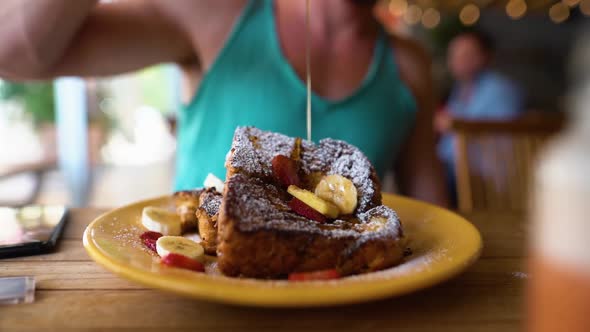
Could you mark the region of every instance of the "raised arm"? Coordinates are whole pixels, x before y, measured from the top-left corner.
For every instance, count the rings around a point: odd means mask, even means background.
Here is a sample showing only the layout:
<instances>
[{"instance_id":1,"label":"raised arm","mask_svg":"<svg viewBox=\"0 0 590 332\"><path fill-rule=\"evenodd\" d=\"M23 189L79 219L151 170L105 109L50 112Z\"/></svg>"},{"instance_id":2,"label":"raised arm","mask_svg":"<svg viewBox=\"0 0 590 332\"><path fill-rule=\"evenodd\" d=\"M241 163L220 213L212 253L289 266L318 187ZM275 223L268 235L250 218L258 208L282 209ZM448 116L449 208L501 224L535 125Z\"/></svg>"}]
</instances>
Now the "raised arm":
<instances>
[{"instance_id":1,"label":"raised arm","mask_svg":"<svg viewBox=\"0 0 590 332\"><path fill-rule=\"evenodd\" d=\"M13 80L45 79L61 75L94 76L116 74L141 68L153 64L164 62L183 62L195 57L191 40L183 26L154 0L129 0L110 3L99 3L95 0L1 0L0 8L0 77Z\"/></svg>"},{"instance_id":2,"label":"raised arm","mask_svg":"<svg viewBox=\"0 0 590 332\"><path fill-rule=\"evenodd\" d=\"M432 78L430 57L419 45L412 41L397 38L394 42L396 49L396 55L402 78L408 85L416 100L418 109L415 127L403 150L403 155L396 167L397 182L402 193L421 199L445 206L449 205L442 166L435 153L435 134L432 127L435 105L435 97Z\"/></svg>"}]
</instances>

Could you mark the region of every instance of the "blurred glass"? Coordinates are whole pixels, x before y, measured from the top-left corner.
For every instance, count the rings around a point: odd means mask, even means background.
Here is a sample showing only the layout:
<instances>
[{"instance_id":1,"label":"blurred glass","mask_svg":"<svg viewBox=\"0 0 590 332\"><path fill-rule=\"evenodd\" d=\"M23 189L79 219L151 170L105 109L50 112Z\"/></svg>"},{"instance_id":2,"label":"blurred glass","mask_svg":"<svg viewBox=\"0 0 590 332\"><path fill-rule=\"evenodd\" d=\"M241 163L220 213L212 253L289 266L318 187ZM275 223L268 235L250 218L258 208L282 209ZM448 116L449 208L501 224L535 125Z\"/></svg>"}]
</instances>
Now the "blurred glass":
<instances>
[{"instance_id":1,"label":"blurred glass","mask_svg":"<svg viewBox=\"0 0 590 332\"><path fill-rule=\"evenodd\" d=\"M532 332L558 331L579 332L590 331L590 242L587 238L590 234L590 172L590 114L590 77L586 68L590 62L590 44L586 41L577 49L573 69L577 78L570 111L573 120L569 129L553 142L542 159L537 174L532 217L533 227L532 252L530 265L532 276L528 294L528 305L529 311L528 330Z\"/></svg>"},{"instance_id":2,"label":"blurred glass","mask_svg":"<svg viewBox=\"0 0 590 332\"><path fill-rule=\"evenodd\" d=\"M26 303L30 303L34 302L35 296L35 279L32 277L5 277L0 279L0 305Z\"/></svg>"}]
</instances>

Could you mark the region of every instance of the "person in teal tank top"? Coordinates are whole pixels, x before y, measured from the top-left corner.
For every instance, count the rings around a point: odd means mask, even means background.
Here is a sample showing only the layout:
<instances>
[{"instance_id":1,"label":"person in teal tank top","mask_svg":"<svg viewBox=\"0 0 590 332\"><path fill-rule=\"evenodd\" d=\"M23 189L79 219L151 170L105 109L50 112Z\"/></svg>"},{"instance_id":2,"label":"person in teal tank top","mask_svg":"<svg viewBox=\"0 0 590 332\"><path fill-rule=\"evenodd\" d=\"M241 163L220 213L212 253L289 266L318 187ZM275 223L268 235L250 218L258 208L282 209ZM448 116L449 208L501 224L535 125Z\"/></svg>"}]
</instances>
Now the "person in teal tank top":
<instances>
[{"instance_id":1,"label":"person in teal tank top","mask_svg":"<svg viewBox=\"0 0 590 332\"><path fill-rule=\"evenodd\" d=\"M64 75L93 76L112 75L166 62L179 63L188 78L189 98L178 117L178 146L175 189L188 189L201 186L208 172L225 178L224 163L236 126L252 126L293 136L306 137L305 40L305 0L227 0L205 1L183 0L132 0L115 2L50 0L35 6L35 12L27 6L18 6L23 22L8 20L0 32L0 40L6 48L30 53L4 59L0 51L0 76L12 79L38 79ZM396 171L398 188L402 193L442 204L446 203L442 173L435 155L432 122L434 103L429 58L421 48L411 41L387 35L371 13L376 0L315 0L311 2L311 43L313 141L328 137L343 140L359 147L371 160L380 176L391 170ZM52 20L35 20L38 12L43 13ZM51 26L51 22L65 22L57 27ZM44 54L33 54L42 49ZM9 4L17 0L6 0Z\"/></svg>"},{"instance_id":2,"label":"person in teal tank top","mask_svg":"<svg viewBox=\"0 0 590 332\"><path fill-rule=\"evenodd\" d=\"M255 1L249 3L235 25L226 43L202 81L196 97L182 110L179 123L179 147L176 184L177 189L200 187L210 171L220 178L225 178L224 159L230 146L234 130L238 126L252 126L293 136L306 137L306 93L305 82L299 78L283 54L276 30L273 2L269 0ZM415 101L405 84L401 81L387 37L383 30L379 29L368 71L359 88L347 97L336 101L331 101L316 94L312 95L313 141L328 137L346 141L360 148L373 163L381 176L390 167L414 124L416 109Z\"/></svg>"}]
</instances>

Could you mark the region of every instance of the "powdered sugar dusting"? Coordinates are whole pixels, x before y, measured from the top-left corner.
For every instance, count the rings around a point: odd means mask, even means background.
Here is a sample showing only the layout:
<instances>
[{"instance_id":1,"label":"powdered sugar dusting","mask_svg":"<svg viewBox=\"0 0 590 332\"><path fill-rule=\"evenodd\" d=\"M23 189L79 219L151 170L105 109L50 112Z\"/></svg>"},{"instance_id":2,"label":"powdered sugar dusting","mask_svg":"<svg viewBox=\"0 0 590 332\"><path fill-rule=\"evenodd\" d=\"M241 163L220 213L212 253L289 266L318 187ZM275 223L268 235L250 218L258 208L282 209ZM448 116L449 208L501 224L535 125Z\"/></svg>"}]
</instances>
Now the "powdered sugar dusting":
<instances>
[{"instance_id":1,"label":"powdered sugar dusting","mask_svg":"<svg viewBox=\"0 0 590 332\"><path fill-rule=\"evenodd\" d=\"M253 176L264 177L269 177L272 175L271 162L275 155L281 155L289 156L295 144L295 139L287 136L270 132L262 131L256 128L248 127L238 127L235 132L232 146L231 155L228 161L228 166Z\"/></svg>"},{"instance_id":2,"label":"powdered sugar dusting","mask_svg":"<svg viewBox=\"0 0 590 332\"><path fill-rule=\"evenodd\" d=\"M237 226L243 231L253 231L261 229L279 229L291 231L311 231L316 223L309 220L293 212L287 205L287 194L275 186L264 182L256 178L251 178L241 174L236 174L230 178L227 182L228 189L225 197L225 212L228 217L238 221Z\"/></svg>"},{"instance_id":3,"label":"powdered sugar dusting","mask_svg":"<svg viewBox=\"0 0 590 332\"><path fill-rule=\"evenodd\" d=\"M359 215L354 221L337 220L330 224L322 224L312 221L293 212L286 203L288 198L286 192L272 185L255 178L251 178L241 174L236 174L227 181L228 190L225 197L226 216L237 221L237 227L242 231L254 231L262 229L270 229L278 231L301 232L317 234L332 238L347 238L355 239L357 246L369 240L389 238L396 241L401 235L401 225L394 211L385 206L379 206ZM386 221L371 231L366 227L376 217Z\"/></svg>"},{"instance_id":4,"label":"powdered sugar dusting","mask_svg":"<svg viewBox=\"0 0 590 332\"><path fill-rule=\"evenodd\" d=\"M145 230L140 224L138 217L136 222L131 223L119 222L116 217L108 222L100 224L97 228L98 234L103 234L110 233L113 240L122 248L139 248L145 251L149 251L140 241L139 237ZM108 241L106 239L102 239L104 245L104 241ZM100 236L96 237L100 239Z\"/></svg>"},{"instance_id":5,"label":"powdered sugar dusting","mask_svg":"<svg viewBox=\"0 0 590 332\"><path fill-rule=\"evenodd\" d=\"M357 148L343 141L331 139L323 139L317 145L307 140L302 140L301 167L305 174L316 172L328 174L337 174L348 178L355 184L358 194L358 206L357 211L361 213L381 204L379 181L372 165L365 155ZM227 164L231 168L254 177L269 178L272 174L271 160L277 155L290 156L295 144L295 139L281 134L264 131L251 127L240 127L236 129L230 157Z\"/></svg>"},{"instance_id":6,"label":"powdered sugar dusting","mask_svg":"<svg viewBox=\"0 0 590 332\"><path fill-rule=\"evenodd\" d=\"M448 249L444 248L439 248L434 250L428 251L419 255L413 255L407 260L394 267L380 271L364 274L355 275L345 278L348 280L365 281L396 278L397 277L413 275L417 273L427 272L433 268L435 262L449 259L448 253Z\"/></svg>"},{"instance_id":7,"label":"powdered sugar dusting","mask_svg":"<svg viewBox=\"0 0 590 332\"><path fill-rule=\"evenodd\" d=\"M330 224L320 224L296 214L286 204L290 197L285 191L264 180L272 176L272 159L277 155L290 156L295 146L295 139L281 134L264 131L251 127L238 127L235 133L228 165L237 174L228 179L226 184L228 188L225 199L228 217L238 221L238 227L243 231L252 231L260 229L271 229L317 233L332 237L349 237L363 240L357 243L362 244L367 240L385 237L395 239L401 238L401 225L395 212L388 207L382 206L378 180L371 164L361 151L346 142L330 139L323 139L318 145L306 140L302 140L300 158L302 171L306 174L318 172L326 174L337 174L349 178L357 188L359 205L353 222L338 220ZM381 225L367 225L377 216L387 221Z\"/></svg>"},{"instance_id":8,"label":"powdered sugar dusting","mask_svg":"<svg viewBox=\"0 0 590 332\"><path fill-rule=\"evenodd\" d=\"M334 174L343 176L351 180L357 189L358 195L358 211L362 212L381 204L381 197L379 187L379 181L370 162L362 152L355 147L345 142L331 139L325 139L320 141L317 147L303 145L303 149L302 158L304 170L311 172L322 172L329 175Z\"/></svg>"},{"instance_id":9,"label":"powdered sugar dusting","mask_svg":"<svg viewBox=\"0 0 590 332\"><path fill-rule=\"evenodd\" d=\"M209 217L216 215L219 211L222 199L222 195L213 188L209 188L203 192L200 196L199 200L201 204L200 204L199 208L203 210Z\"/></svg>"},{"instance_id":10,"label":"powdered sugar dusting","mask_svg":"<svg viewBox=\"0 0 590 332\"><path fill-rule=\"evenodd\" d=\"M243 233L263 231L269 231L279 236L284 235L314 241L335 240L339 249L332 254L339 255L343 261L350 259L351 266L346 269L358 269L353 264L367 264L362 261L368 259L359 250L366 247L370 256L384 246L397 247L402 236L401 225L395 212L381 203L380 186L374 169L366 157L355 147L345 142L331 139L325 139L316 144L309 141L300 141L280 134L262 131L251 127L237 128L227 164L228 170L223 201L220 212L222 228L226 221L231 221L232 228ZM357 190L357 208L352 216L341 216L342 220L338 220L328 223L320 223L297 214L287 205L292 197L274 178L272 161L276 155L292 156L298 163L300 176L305 188L313 191L314 180L324 175L336 174L351 179ZM330 266L344 264L334 259ZM285 271L272 272L280 275ZM292 250L300 250L295 245ZM223 248L220 254L223 258Z\"/></svg>"},{"instance_id":11,"label":"powdered sugar dusting","mask_svg":"<svg viewBox=\"0 0 590 332\"><path fill-rule=\"evenodd\" d=\"M362 228L358 231L363 231L366 229L377 229L380 234L389 234L390 237L398 238L402 236L400 220L395 212L388 207L381 205L359 215L360 224L356 224L357 228ZM384 218L386 222L379 221Z\"/></svg>"}]
</instances>

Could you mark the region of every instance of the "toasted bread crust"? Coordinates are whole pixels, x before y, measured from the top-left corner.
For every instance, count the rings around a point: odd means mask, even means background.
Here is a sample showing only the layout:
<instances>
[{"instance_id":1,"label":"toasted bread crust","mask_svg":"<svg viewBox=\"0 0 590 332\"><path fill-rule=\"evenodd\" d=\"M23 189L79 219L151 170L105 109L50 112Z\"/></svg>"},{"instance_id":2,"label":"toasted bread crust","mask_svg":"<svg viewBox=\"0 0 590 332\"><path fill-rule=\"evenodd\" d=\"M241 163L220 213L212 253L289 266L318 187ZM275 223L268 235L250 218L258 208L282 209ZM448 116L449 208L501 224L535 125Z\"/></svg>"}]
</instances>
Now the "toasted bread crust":
<instances>
[{"instance_id":1,"label":"toasted bread crust","mask_svg":"<svg viewBox=\"0 0 590 332\"><path fill-rule=\"evenodd\" d=\"M221 203L221 194L217 192L214 188L208 188L202 192L199 198L200 202L199 208L196 211L196 216L198 219L198 229L201 240L201 244L204 248L206 253L210 255L215 255L217 248L217 226L219 207Z\"/></svg>"},{"instance_id":2,"label":"toasted bread crust","mask_svg":"<svg viewBox=\"0 0 590 332\"><path fill-rule=\"evenodd\" d=\"M314 174L339 174L352 180L359 193L359 206L350 220L337 220L330 224L320 224L298 215L286 205L290 195L273 180L270 161L275 154L290 156L296 140L279 134L260 131L254 128L238 128L226 166L228 170L225 190L218 221L218 267L225 275L261 278L278 278L293 272L302 272L336 268L344 275L377 270L391 266L400 261L403 255L401 225L395 213L390 209L381 205L380 185L373 167L359 150L342 141L324 140L317 145L302 141L301 156L302 176L306 182L311 182Z\"/></svg>"},{"instance_id":3,"label":"toasted bread crust","mask_svg":"<svg viewBox=\"0 0 590 332\"><path fill-rule=\"evenodd\" d=\"M189 231L196 230L198 226L198 219L196 215L196 212L200 204L199 198L203 190L198 188L197 190L193 190L181 191L175 192L173 196L177 214L179 215L183 226L183 232L187 232Z\"/></svg>"}]
</instances>

